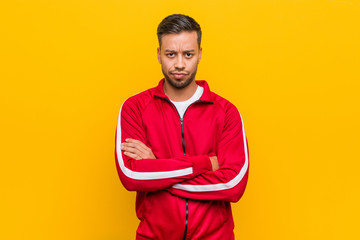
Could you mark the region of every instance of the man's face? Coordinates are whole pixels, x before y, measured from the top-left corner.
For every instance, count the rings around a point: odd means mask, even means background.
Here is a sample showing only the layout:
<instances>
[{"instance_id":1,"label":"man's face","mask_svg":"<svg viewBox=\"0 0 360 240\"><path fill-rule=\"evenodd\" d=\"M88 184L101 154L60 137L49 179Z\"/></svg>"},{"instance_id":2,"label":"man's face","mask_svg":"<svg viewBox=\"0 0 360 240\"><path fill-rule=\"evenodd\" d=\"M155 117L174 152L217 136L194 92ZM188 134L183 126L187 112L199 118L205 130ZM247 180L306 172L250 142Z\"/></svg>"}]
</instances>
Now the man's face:
<instances>
[{"instance_id":1,"label":"man's face","mask_svg":"<svg viewBox=\"0 0 360 240\"><path fill-rule=\"evenodd\" d=\"M174 87L179 89L184 88L190 84L195 78L197 67L199 63L201 58L202 50L198 45L197 40L197 32L193 31L189 32L184 31L177 34L167 34L162 36L161 42L161 48L157 49L158 60L162 67L162 71L166 80Z\"/></svg>"}]
</instances>

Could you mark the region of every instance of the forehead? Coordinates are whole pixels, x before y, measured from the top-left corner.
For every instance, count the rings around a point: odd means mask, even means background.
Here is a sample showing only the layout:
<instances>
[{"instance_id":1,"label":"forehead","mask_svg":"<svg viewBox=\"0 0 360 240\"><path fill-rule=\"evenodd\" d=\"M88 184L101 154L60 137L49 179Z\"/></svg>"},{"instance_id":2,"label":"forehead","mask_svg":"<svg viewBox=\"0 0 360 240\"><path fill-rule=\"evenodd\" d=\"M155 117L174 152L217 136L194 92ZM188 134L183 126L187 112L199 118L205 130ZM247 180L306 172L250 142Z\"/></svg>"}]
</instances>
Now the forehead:
<instances>
[{"instance_id":1,"label":"forehead","mask_svg":"<svg viewBox=\"0 0 360 240\"><path fill-rule=\"evenodd\" d=\"M162 36L161 43L163 49L167 48L168 49L190 48L194 49L198 48L197 37L197 32L195 31L187 32L189 31L182 31L184 32L168 34Z\"/></svg>"}]
</instances>

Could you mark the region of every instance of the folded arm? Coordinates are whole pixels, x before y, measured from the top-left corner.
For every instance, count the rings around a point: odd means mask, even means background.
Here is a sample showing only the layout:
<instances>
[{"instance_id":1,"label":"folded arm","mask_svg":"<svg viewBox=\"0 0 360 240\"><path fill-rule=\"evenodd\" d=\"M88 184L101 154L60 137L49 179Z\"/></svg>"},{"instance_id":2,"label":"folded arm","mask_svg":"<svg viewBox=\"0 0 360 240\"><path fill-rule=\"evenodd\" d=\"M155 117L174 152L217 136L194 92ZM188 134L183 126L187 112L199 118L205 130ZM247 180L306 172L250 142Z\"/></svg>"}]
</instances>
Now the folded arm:
<instances>
[{"instance_id":1,"label":"folded arm","mask_svg":"<svg viewBox=\"0 0 360 240\"><path fill-rule=\"evenodd\" d=\"M194 177L202 173L213 170L212 168L209 156L205 155L195 156L183 156L175 158L159 158L155 159L150 155L146 158L139 159L132 155L124 153L121 148L121 143L125 142L125 139L129 138L138 140L144 143L146 143L145 133L142 124L141 113L138 107L134 102L127 100L122 106L120 110L116 132L116 139L115 156L118 173L121 181L126 189L132 191L141 191L146 192L159 190L168 188L175 184Z\"/></svg>"},{"instance_id":2,"label":"folded arm","mask_svg":"<svg viewBox=\"0 0 360 240\"><path fill-rule=\"evenodd\" d=\"M234 106L233 108L228 109L222 136L218 146L217 154L219 163L219 169L216 171L208 171L192 178L176 184L167 190L175 195L186 198L204 200L222 200L234 202L238 201L244 193L247 182L249 165L247 141L246 138L243 123L239 112Z\"/></svg>"}]
</instances>

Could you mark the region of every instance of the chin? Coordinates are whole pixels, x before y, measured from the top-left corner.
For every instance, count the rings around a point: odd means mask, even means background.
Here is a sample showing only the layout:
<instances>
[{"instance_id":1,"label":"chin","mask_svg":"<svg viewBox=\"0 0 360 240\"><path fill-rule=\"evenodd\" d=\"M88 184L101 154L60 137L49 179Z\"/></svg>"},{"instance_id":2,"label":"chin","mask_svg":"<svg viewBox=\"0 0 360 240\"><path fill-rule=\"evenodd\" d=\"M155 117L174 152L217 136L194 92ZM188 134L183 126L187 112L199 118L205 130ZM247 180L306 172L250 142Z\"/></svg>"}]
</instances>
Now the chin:
<instances>
[{"instance_id":1,"label":"chin","mask_svg":"<svg viewBox=\"0 0 360 240\"><path fill-rule=\"evenodd\" d=\"M176 80L178 79L171 79L167 81L171 84L169 85L171 85L176 88L181 89L182 89L188 86L193 80L192 78L187 78L189 79Z\"/></svg>"},{"instance_id":2,"label":"chin","mask_svg":"<svg viewBox=\"0 0 360 240\"><path fill-rule=\"evenodd\" d=\"M184 77L184 79L177 79L173 78L171 73L166 73L163 68L162 71L166 81L173 87L178 89L182 89L186 87L191 84L194 80L195 79L196 71L193 72L188 75L186 75L187 78Z\"/></svg>"}]
</instances>

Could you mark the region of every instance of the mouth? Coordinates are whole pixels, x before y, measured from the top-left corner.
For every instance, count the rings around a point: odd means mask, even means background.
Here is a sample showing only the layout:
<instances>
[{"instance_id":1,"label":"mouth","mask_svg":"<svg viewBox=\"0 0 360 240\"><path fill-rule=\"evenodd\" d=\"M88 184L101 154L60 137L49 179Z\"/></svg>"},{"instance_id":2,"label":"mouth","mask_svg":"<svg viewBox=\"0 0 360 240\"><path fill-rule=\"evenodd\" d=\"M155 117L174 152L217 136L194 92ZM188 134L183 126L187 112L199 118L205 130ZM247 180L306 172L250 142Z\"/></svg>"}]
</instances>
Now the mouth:
<instances>
[{"instance_id":1,"label":"mouth","mask_svg":"<svg viewBox=\"0 0 360 240\"><path fill-rule=\"evenodd\" d=\"M170 73L177 79L180 79L184 77L186 74L187 76L187 73L179 72L172 72L174 73Z\"/></svg>"}]
</instances>

